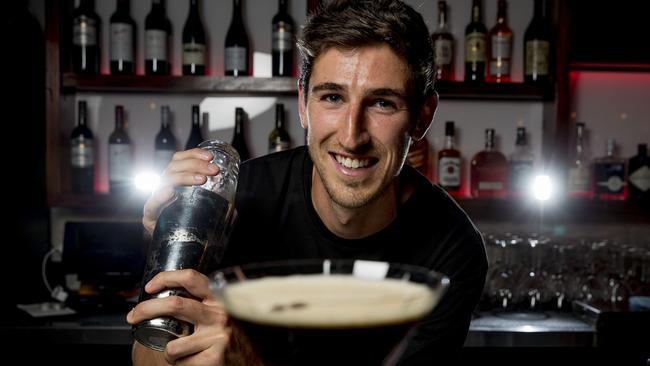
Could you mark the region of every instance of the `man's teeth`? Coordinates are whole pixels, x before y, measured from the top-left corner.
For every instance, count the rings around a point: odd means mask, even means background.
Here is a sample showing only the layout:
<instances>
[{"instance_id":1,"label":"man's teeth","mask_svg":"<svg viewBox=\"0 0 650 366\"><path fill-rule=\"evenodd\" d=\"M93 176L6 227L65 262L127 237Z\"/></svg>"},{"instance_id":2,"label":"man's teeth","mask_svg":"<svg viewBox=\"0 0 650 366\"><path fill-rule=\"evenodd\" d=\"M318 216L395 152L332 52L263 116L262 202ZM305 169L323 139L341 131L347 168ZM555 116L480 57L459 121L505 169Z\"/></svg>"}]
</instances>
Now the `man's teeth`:
<instances>
[{"instance_id":1,"label":"man's teeth","mask_svg":"<svg viewBox=\"0 0 650 366\"><path fill-rule=\"evenodd\" d=\"M366 167L369 163L369 159L352 159L348 157L344 157L337 155L335 155L337 162L347 168L353 168L353 169Z\"/></svg>"}]
</instances>

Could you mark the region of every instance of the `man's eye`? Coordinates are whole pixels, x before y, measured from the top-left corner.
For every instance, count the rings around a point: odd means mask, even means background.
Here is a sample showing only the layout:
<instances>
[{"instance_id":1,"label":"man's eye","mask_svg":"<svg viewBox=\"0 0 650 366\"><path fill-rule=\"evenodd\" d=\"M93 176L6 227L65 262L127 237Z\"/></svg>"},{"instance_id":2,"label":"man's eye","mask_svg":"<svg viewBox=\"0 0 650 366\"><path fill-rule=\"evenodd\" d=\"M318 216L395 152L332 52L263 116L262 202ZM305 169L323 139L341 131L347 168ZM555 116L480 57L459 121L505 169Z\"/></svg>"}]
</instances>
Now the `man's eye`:
<instances>
[{"instance_id":1,"label":"man's eye","mask_svg":"<svg viewBox=\"0 0 650 366\"><path fill-rule=\"evenodd\" d=\"M397 108L395 103L391 101L384 99L377 99L374 103L374 105L382 109L395 109Z\"/></svg>"},{"instance_id":2,"label":"man's eye","mask_svg":"<svg viewBox=\"0 0 650 366\"><path fill-rule=\"evenodd\" d=\"M333 103L337 103L341 101L341 96L336 94L327 94L323 96L322 97L321 99L327 102Z\"/></svg>"}]
</instances>

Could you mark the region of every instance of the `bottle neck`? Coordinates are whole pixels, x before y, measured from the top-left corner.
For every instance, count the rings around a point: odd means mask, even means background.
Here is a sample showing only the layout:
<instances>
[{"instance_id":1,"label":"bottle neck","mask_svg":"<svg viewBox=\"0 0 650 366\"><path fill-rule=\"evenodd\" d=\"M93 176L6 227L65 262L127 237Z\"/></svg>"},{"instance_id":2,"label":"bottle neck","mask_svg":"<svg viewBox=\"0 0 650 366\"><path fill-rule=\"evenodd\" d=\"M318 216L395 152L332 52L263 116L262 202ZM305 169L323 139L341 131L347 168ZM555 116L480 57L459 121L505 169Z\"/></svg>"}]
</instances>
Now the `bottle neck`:
<instances>
[{"instance_id":1,"label":"bottle neck","mask_svg":"<svg viewBox=\"0 0 650 366\"><path fill-rule=\"evenodd\" d=\"M118 0L117 7L117 12L119 13L128 14L130 10L130 1L128 0Z\"/></svg>"},{"instance_id":2,"label":"bottle neck","mask_svg":"<svg viewBox=\"0 0 650 366\"><path fill-rule=\"evenodd\" d=\"M200 125L199 112L198 108L193 108L192 111L191 119L192 123L192 127L199 127Z\"/></svg>"},{"instance_id":3,"label":"bottle neck","mask_svg":"<svg viewBox=\"0 0 650 366\"><path fill-rule=\"evenodd\" d=\"M438 25L438 31L446 31L448 27L447 20L446 5L445 3L441 3L439 4Z\"/></svg>"},{"instance_id":4,"label":"bottle neck","mask_svg":"<svg viewBox=\"0 0 650 366\"><path fill-rule=\"evenodd\" d=\"M161 129L165 129L169 128L169 111L165 108L164 107L161 111Z\"/></svg>"},{"instance_id":5,"label":"bottle neck","mask_svg":"<svg viewBox=\"0 0 650 366\"><path fill-rule=\"evenodd\" d=\"M198 0L190 0L190 6L189 17L194 17L198 16L199 12L198 5Z\"/></svg>"},{"instance_id":6,"label":"bottle neck","mask_svg":"<svg viewBox=\"0 0 650 366\"><path fill-rule=\"evenodd\" d=\"M85 107L85 106L79 109L78 121L78 125L81 126L87 126L87 111Z\"/></svg>"},{"instance_id":7,"label":"bottle neck","mask_svg":"<svg viewBox=\"0 0 650 366\"><path fill-rule=\"evenodd\" d=\"M287 0L279 0L279 7L278 9L279 13L284 14L285 14L288 12L287 7Z\"/></svg>"},{"instance_id":8,"label":"bottle neck","mask_svg":"<svg viewBox=\"0 0 650 366\"><path fill-rule=\"evenodd\" d=\"M449 150L454 149L454 146L453 135L446 135L444 145L445 149Z\"/></svg>"},{"instance_id":9,"label":"bottle neck","mask_svg":"<svg viewBox=\"0 0 650 366\"><path fill-rule=\"evenodd\" d=\"M540 20L544 19L546 15L545 2L544 0L535 0L534 5L534 18L538 20Z\"/></svg>"},{"instance_id":10,"label":"bottle neck","mask_svg":"<svg viewBox=\"0 0 650 366\"><path fill-rule=\"evenodd\" d=\"M124 123L123 110L119 108L115 110L115 127L116 131L119 131L123 130L124 126Z\"/></svg>"},{"instance_id":11,"label":"bottle neck","mask_svg":"<svg viewBox=\"0 0 650 366\"><path fill-rule=\"evenodd\" d=\"M164 12L164 6L162 0L152 0L152 5L151 12L153 13L157 12L162 13Z\"/></svg>"},{"instance_id":12,"label":"bottle neck","mask_svg":"<svg viewBox=\"0 0 650 366\"><path fill-rule=\"evenodd\" d=\"M81 0L79 4L79 8L90 12L94 11L94 0Z\"/></svg>"},{"instance_id":13,"label":"bottle neck","mask_svg":"<svg viewBox=\"0 0 650 366\"><path fill-rule=\"evenodd\" d=\"M480 2L476 0L474 2L473 0L472 11L472 22L477 23L481 21L481 9Z\"/></svg>"},{"instance_id":14,"label":"bottle neck","mask_svg":"<svg viewBox=\"0 0 650 366\"><path fill-rule=\"evenodd\" d=\"M492 134L488 134L487 136L486 134L485 149L486 151L490 151L494 150L494 145L495 147L494 140L494 135Z\"/></svg>"},{"instance_id":15,"label":"bottle neck","mask_svg":"<svg viewBox=\"0 0 650 366\"><path fill-rule=\"evenodd\" d=\"M498 5L497 18L497 24L506 24L507 22L507 14L505 1L499 1Z\"/></svg>"}]
</instances>

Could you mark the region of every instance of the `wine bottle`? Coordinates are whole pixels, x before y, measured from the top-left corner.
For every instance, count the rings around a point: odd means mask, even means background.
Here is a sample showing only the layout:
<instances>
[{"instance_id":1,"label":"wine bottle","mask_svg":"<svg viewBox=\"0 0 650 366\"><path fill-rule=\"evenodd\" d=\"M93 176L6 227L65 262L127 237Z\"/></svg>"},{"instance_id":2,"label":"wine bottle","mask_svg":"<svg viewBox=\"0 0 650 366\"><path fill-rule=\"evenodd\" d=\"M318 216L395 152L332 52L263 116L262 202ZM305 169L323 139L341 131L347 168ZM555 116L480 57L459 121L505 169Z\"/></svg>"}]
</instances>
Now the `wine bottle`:
<instances>
[{"instance_id":1,"label":"wine bottle","mask_svg":"<svg viewBox=\"0 0 650 366\"><path fill-rule=\"evenodd\" d=\"M585 122L577 122L575 132L575 149L573 153L571 162L568 171L568 185L567 189L569 197L582 198L587 198L589 199L593 197L593 191L590 184L591 180L591 172L589 158L585 151Z\"/></svg>"},{"instance_id":2,"label":"wine bottle","mask_svg":"<svg viewBox=\"0 0 650 366\"><path fill-rule=\"evenodd\" d=\"M489 46L488 48L489 52L488 75L487 82L506 83L511 82L511 61L512 53L513 33L511 29L508 25L507 16L507 5L506 0L498 0L497 5L497 18L496 23L489 33Z\"/></svg>"},{"instance_id":3,"label":"wine bottle","mask_svg":"<svg viewBox=\"0 0 650 366\"><path fill-rule=\"evenodd\" d=\"M160 129L155 138L155 149L154 162L155 168L158 173L162 172L171 160L177 148L177 143L170 126L170 107L166 105L161 107L161 124Z\"/></svg>"},{"instance_id":4,"label":"wine bottle","mask_svg":"<svg viewBox=\"0 0 650 366\"><path fill-rule=\"evenodd\" d=\"M462 181L461 176L461 158L460 151L455 148L454 140L455 130L453 121L447 121L445 124L445 143L444 148L438 152L438 184L453 196L460 194Z\"/></svg>"},{"instance_id":5,"label":"wine bottle","mask_svg":"<svg viewBox=\"0 0 650 366\"><path fill-rule=\"evenodd\" d=\"M122 194L127 193L131 186L132 178L132 164L133 154L131 142L124 125L124 107L118 104L115 108L115 128L109 137L108 155L109 175L109 190L111 194Z\"/></svg>"},{"instance_id":6,"label":"wine bottle","mask_svg":"<svg viewBox=\"0 0 650 366\"><path fill-rule=\"evenodd\" d=\"M110 66L111 74L120 74L127 75L135 73L135 62L134 58L135 52L135 33L136 25L130 14L130 0L118 0L116 11L111 15L110 22Z\"/></svg>"},{"instance_id":7,"label":"wine bottle","mask_svg":"<svg viewBox=\"0 0 650 366\"><path fill-rule=\"evenodd\" d=\"M71 137L71 184L72 192L86 194L94 192L94 139L92 131L88 128L87 121L87 106L86 101L78 101L78 125L72 130Z\"/></svg>"},{"instance_id":8,"label":"wine bottle","mask_svg":"<svg viewBox=\"0 0 650 366\"><path fill-rule=\"evenodd\" d=\"M551 57L550 58L551 44L551 26L546 17L546 0L535 0L534 5L534 15L525 32L524 39L524 81L528 83L539 84L546 84L549 82Z\"/></svg>"},{"instance_id":9,"label":"wine bottle","mask_svg":"<svg viewBox=\"0 0 650 366\"><path fill-rule=\"evenodd\" d=\"M99 73L100 67L100 44L101 20L94 10L94 0L80 0L79 6L75 8L72 15L73 28L72 37L72 65L74 73L95 75Z\"/></svg>"},{"instance_id":10,"label":"wine bottle","mask_svg":"<svg viewBox=\"0 0 650 366\"><path fill-rule=\"evenodd\" d=\"M447 4L445 0L440 0L438 3L438 26L431 36L434 49L434 80L454 80L453 69L453 56L454 42L452 34L449 32L447 12Z\"/></svg>"},{"instance_id":11,"label":"wine bottle","mask_svg":"<svg viewBox=\"0 0 650 366\"><path fill-rule=\"evenodd\" d=\"M466 82L483 82L485 78L487 34L487 29L482 21L481 10L481 0L472 0L472 6L471 21L467 26L465 30L465 76L464 78Z\"/></svg>"},{"instance_id":12,"label":"wine bottle","mask_svg":"<svg viewBox=\"0 0 650 366\"><path fill-rule=\"evenodd\" d=\"M250 76L249 63L249 42L242 18L242 0L233 0L233 11L231 21L225 39L225 74L229 76Z\"/></svg>"},{"instance_id":13,"label":"wine bottle","mask_svg":"<svg viewBox=\"0 0 650 366\"><path fill-rule=\"evenodd\" d=\"M272 76L293 76L293 64L294 22L287 10L287 0L279 0L279 8L278 13L272 18Z\"/></svg>"},{"instance_id":14,"label":"wine bottle","mask_svg":"<svg viewBox=\"0 0 650 366\"><path fill-rule=\"evenodd\" d=\"M169 42L171 35L171 24L166 15L163 0L152 0L152 7L145 19L145 73L148 75L170 75L170 70Z\"/></svg>"},{"instance_id":15,"label":"wine bottle","mask_svg":"<svg viewBox=\"0 0 650 366\"><path fill-rule=\"evenodd\" d=\"M191 131L185 146L185 150L196 148L200 143L204 141L201 130L200 120L199 105L192 105L191 114Z\"/></svg>"},{"instance_id":16,"label":"wine bottle","mask_svg":"<svg viewBox=\"0 0 650 366\"><path fill-rule=\"evenodd\" d=\"M249 160L250 156L246 141L244 134L244 111L242 107L237 107L235 111L235 126L233 138L231 144L238 152L240 157L240 161Z\"/></svg>"},{"instance_id":17,"label":"wine bottle","mask_svg":"<svg viewBox=\"0 0 650 366\"><path fill-rule=\"evenodd\" d=\"M271 153L285 150L289 149L291 144L289 135L285 128L285 120L284 109L283 104L276 104L276 112L275 127L270 133L268 137L269 145L268 152Z\"/></svg>"},{"instance_id":18,"label":"wine bottle","mask_svg":"<svg viewBox=\"0 0 650 366\"><path fill-rule=\"evenodd\" d=\"M207 50L205 32L200 16L199 5L199 0L190 0L190 8L188 16L183 29L182 40L183 45L182 50L182 67L183 75L205 75L206 71L206 58Z\"/></svg>"}]
</instances>

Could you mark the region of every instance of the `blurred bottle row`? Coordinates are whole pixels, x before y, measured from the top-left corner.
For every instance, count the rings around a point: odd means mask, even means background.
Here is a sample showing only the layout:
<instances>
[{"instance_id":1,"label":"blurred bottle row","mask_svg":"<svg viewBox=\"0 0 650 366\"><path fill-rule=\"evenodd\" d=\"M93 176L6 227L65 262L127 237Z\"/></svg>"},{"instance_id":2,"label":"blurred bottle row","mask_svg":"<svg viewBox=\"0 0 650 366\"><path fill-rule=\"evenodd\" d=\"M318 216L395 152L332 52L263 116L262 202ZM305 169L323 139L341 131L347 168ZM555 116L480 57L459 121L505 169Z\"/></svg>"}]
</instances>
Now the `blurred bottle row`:
<instances>
[{"instance_id":1,"label":"blurred bottle row","mask_svg":"<svg viewBox=\"0 0 650 366\"><path fill-rule=\"evenodd\" d=\"M90 194L95 191L96 157L97 153L94 135L88 125L87 101L78 101L78 121L70 136L70 144L71 188L74 193ZM134 147L127 131L124 115L124 108L120 105L115 105L115 127L108 140L108 167L109 193L121 194L131 190L133 186L135 172L133 171ZM151 170L160 175L171 159L176 151L190 149L195 147L204 140L201 126L207 126L209 117L208 112L200 113L199 105L193 105L191 109L191 129L184 146L180 146L170 127L171 113L169 106L162 105L160 109L160 128L155 137L153 156L153 166ZM268 135L268 153L285 150L291 147L290 137L285 127L285 112L282 104L276 104L276 112L275 125ZM244 109L237 106L235 110L235 123L233 136L231 142L233 146L238 152L242 161L248 160L250 156L244 132L246 116Z\"/></svg>"},{"instance_id":2,"label":"blurred bottle row","mask_svg":"<svg viewBox=\"0 0 650 366\"><path fill-rule=\"evenodd\" d=\"M535 171L535 157L530 148L525 127L517 127L515 149L507 157L495 147L495 129L485 129L485 148L473 156L470 162L470 177L463 176L463 157L455 145L455 129L453 120L445 123L445 134L444 147L438 151L437 157L433 158L433 149L426 138L411 144L407 161L424 175L456 197L468 194L474 198L496 198L521 197L531 194L543 194L545 182L538 177ZM575 153L571 158L567 174L568 179L565 190L570 197L606 200L628 200L650 202L650 158L647 154L647 144L638 144L638 154L628 159L617 157L615 139L609 139L604 154L592 160L586 156L584 134L585 124L580 122L576 124Z\"/></svg>"},{"instance_id":3,"label":"blurred bottle row","mask_svg":"<svg viewBox=\"0 0 650 366\"><path fill-rule=\"evenodd\" d=\"M72 16L71 62L73 71L80 74L99 75L102 53L101 39L102 21L94 10L94 0L80 0L78 7L74 9ZM146 75L169 75L171 71L171 45L172 25L166 14L164 0L151 0L151 9L145 18L144 57L144 69ZM109 27L110 46L108 54L111 74L133 75L136 71L136 24L130 14L130 0L116 0L116 11L110 16ZM210 72L206 68L209 51L201 14L199 0L189 0L189 11L183 27L181 50L182 75L205 75ZM233 11L229 27L225 37L224 52L225 75L234 76L243 76L252 75L251 52L247 33L242 16L242 0L232 0ZM287 0L278 0L279 4L278 12L271 19L272 55L272 76L293 76L293 65L294 23L287 10Z\"/></svg>"},{"instance_id":4,"label":"blurred bottle row","mask_svg":"<svg viewBox=\"0 0 650 366\"><path fill-rule=\"evenodd\" d=\"M494 309L527 311L550 310L570 310L572 302L576 300L594 304L602 304L622 309L628 309L631 296L650 296L650 242L633 244L618 240L598 238L584 238L578 239L556 238L535 234L502 233L485 235L490 264L481 304L482 309Z\"/></svg>"}]
</instances>

